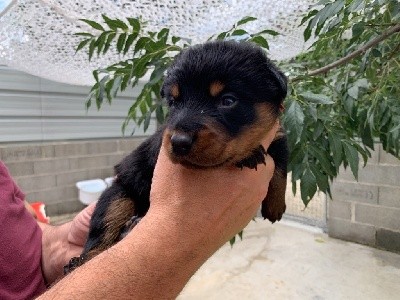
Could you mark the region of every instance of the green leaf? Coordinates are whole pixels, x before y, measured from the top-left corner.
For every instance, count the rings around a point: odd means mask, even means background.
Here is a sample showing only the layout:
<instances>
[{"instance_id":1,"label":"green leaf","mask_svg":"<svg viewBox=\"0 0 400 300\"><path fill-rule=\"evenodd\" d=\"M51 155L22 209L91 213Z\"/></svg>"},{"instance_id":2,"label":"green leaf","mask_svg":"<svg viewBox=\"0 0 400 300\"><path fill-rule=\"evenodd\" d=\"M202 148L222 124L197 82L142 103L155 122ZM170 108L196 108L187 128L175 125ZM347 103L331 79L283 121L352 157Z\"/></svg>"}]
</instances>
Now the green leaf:
<instances>
[{"instance_id":1,"label":"green leaf","mask_svg":"<svg viewBox=\"0 0 400 300\"><path fill-rule=\"evenodd\" d=\"M318 10L315 10L315 9L311 11L304 17L303 18L301 21L300 26L301 26L308 20L312 17L316 15L318 12Z\"/></svg>"},{"instance_id":2,"label":"green leaf","mask_svg":"<svg viewBox=\"0 0 400 300\"><path fill-rule=\"evenodd\" d=\"M315 177L309 169L306 169L306 170L302 177L300 182L301 196L303 203L307 206L309 202L315 194L317 190L317 182Z\"/></svg>"},{"instance_id":3,"label":"green leaf","mask_svg":"<svg viewBox=\"0 0 400 300\"><path fill-rule=\"evenodd\" d=\"M276 36L280 34L277 31L266 29L267 30L263 30L255 34L256 35L269 34L267 35Z\"/></svg>"},{"instance_id":4,"label":"green leaf","mask_svg":"<svg viewBox=\"0 0 400 300\"><path fill-rule=\"evenodd\" d=\"M84 22L89 25L93 28L98 30L105 31L105 29L98 23L94 21L86 19L79 19L79 20Z\"/></svg>"},{"instance_id":5,"label":"green leaf","mask_svg":"<svg viewBox=\"0 0 400 300\"><path fill-rule=\"evenodd\" d=\"M164 123L165 118L164 116L163 107L161 105L157 105L156 110L156 117L157 121L161 124Z\"/></svg>"},{"instance_id":6,"label":"green leaf","mask_svg":"<svg viewBox=\"0 0 400 300\"><path fill-rule=\"evenodd\" d=\"M79 36L94 37L94 35L90 33L84 32L77 32L79 33L75 33L74 35Z\"/></svg>"},{"instance_id":7,"label":"green leaf","mask_svg":"<svg viewBox=\"0 0 400 300\"><path fill-rule=\"evenodd\" d=\"M315 121L319 120L318 119L318 114L317 110L316 105L308 105L307 109L309 114L313 119Z\"/></svg>"},{"instance_id":8,"label":"green leaf","mask_svg":"<svg viewBox=\"0 0 400 300\"><path fill-rule=\"evenodd\" d=\"M322 192L326 193L327 190L329 186L329 179L327 175L322 172L321 171L321 170L314 165L310 165L310 169L312 172L315 178L316 178L317 184L319 188Z\"/></svg>"},{"instance_id":9,"label":"green leaf","mask_svg":"<svg viewBox=\"0 0 400 300\"><path fill-rule=\"evenodd\" d=\"M228 32L220 32L222 33L218 34L217 38L218 40L225 39L228 34Z\"/></svg>"},{"instance_id":10,"label":"green leaf","mask_svg":"<svg viewBox=\"0 0 400 300\"><path fill-rule=\"evenodd\" d=\"M364 0L356 0L352 1L352 2L348 8L349 11L352 12L356 12L364 8Z\"/></svg>"},{"instance_id":11,"label":"green leaf","mask_svg":"<svg viewBox=\"0 0 400 300\"><path fill-rule=\"evenodd\" d=\"M109 79L109 76L104 76L99 82L99 86L97 95L96 100L97 109L101 109L100 108L104 100L105 86L106 81Z\"/></svg>"},{"instance_id":12,"label":"green leaf","mask_svg":"<svg viewBox=\"0 0 400 300\"><path fill-rule=\"evenodd\" d=\"M117 76L116 78L115 76L112 87L110 91L111 96L114 98L116 97L119 87L120 89L121 83L123 78L121 76Z\"/></svg>"},{"instance_id":13,"label":"green leaf","mask_svg":"<svg viewBox=\"0 0 400 300\"><path fill-rule=\"evenodd\" d=\"M108 26L110 29L116 31L118 27L114 21L106 16L107 15L102 14L102 17L104 21Z\"/></svg>"},{"instance_id":14,"label":"green leaf","mask_svg":"<svg viewBox=\"0 0 400 300\"><path fill-rule=\"evenodd\" d=\"M314 127L313 138L315 142L321 135L324 130L324 124L319 120L318 120L315 125Z\"/></svg>"},{"instance_id":15,"label":"green leaf","mask_svg":"<svg viewBox=\"0 0 400 300\"><path fill-rule=\"evenodd\" d=\"M360 125L359 130L361 137L361 139L364 144L365 145L372 149L374 149L374 143L372 135L372 131L370 126L368 122L361 122ZM365 110L361 112L359 116L360 120L366 120L367 118L367 111Z\"/></svg>"},{"instance_id":16,"label":"green leaf","mask_svg":"<svg viewBox=\"0 0 400 300\"><path fill-rule=\"evenodd\" d=\"M96 40L93 39L90 44L89 47L89 61L90 61L93 55L95 48L96 44Z\"/></svg>"},{"instance_id":17,"label":"green leaf","mask_svg":"<svg viewBox=\"0 0 400 300\"><path fill-rule=\"evenodd\" d=\"M104 46L106 41L107 33L105 32L103 32L99 37L96 42L97 54L99 55L102 50Z\"/></svg>"},{"instance_id":18,"label":"green leaf","mask_svg":"<svg viewBox=\"0 0 400 300\"><path fill-rule=\"evenodd\" d=\"M345 110L348 114L351 117L353 114L354 102L354 98L349 96L345 96L343 100L343 106Z\"/></svg>"},{"instance_id":19,"label":"green leaf","mask_svg":"<svg viewBox=\"0 0 400 300\"><path fill-rule=\"evenodd\" d=\"M322 27L326 20L331 17L335 16L344 6L345 1L343 0L337 0L327 5L321 10L318 12L315 18L319 20L317 22L316 24L321 27Z\"/></svg>"},{"instance_id":20,"label":"green leaf","mask_svg":"<svg viewBox=\"0 0 400 300\"><path fill-rule=\"evenodd\" d=\"M105 54L108 50L110 46L113 39L115 38L116 34L117 33L109 33L109 34L105 43L104 49L103 50L103 54Z\"/></svg>"},{"instance_id":21,"label":"green leaf","mask_svg":"<svg viewBox=\"0 0 400 300\"><path fill-rule=\"evenodd\" d=\"M352 33L353 37L356 37L362 34L364 30L365 26L365 23L364 22L360 22L355 24L354 24L352 28Z\"/></svg>"},{"instance_id":22,"label":"green leaf","mask_svg":"<svg viewBox=\"0 0 400 300\"><path fill-rule=\"evenodd\" d=\"M347 92L349 96L350 96L354 99L358 99L358 93L359 91L358 86L351 86L353 87L349 88Z\"/></svg>"},{"instance_id":23,"label":"green leaf","mask_svg":"<svg viewBox=\"0 0 400 300\"><path fill-rule=\"evenodd\" d=\"M141 25L139 19L133 18L127 18L128 21L135 31L138 32L140 31Z\"/></svg>"},{"instance_id":24,"label":"green leaf","mask_svg":"<svg viewBox=\"0 0 400 300\"><path fill-rule=\"evenodd\" d=\"M269 45L267 41L264 37L260 36L255 36L250 39L250 41L251 41L259 45L260 46L269 50Z\"/></svg>"},{"instance_id":25,"label":"green leaf","mask_svg":"<svg viewBox=\"0 0 400 300\"><path fill-rule=\"evenodd\" d=\"M149 84L152 85L162 80L163 79L165 70L166 70L166 66L162 66L164 67L159 67L154 69L150 77L150 79Z\"/></svg>"},{"instance_id":26,"label":"green leaf","mask_svg":"<svg viewBox=\"0 0 400 300\"><path fill-rule=\"evenodd\" d=\"M241 29L236 29L238 30L233 31L231 35L234 36L239 36L248 34L249 33L245 30Z\"/></svg>"},{"instance_id":27,"label":"green leaf","mask_svg":"<svg viewBox=\"0 0 400 300\"><path fill-rule=\"evenodd\" d=\"M371 50L371 54L375 57L379 58L383 56L382 53L377 49L375 48Z\"/></svg>"},{"instance_id":28,"label":"green leaf","mask_svg":"<svg viewBox=\"0 0 400 300\"><path fill-rule=\"evenodd\" d=\"M117 42L117 49L120 54L124 48L125 42L127 35L128 34L124 33L120 35Z\"/></svg>"},{"instance_id":29,"label":"green leaf","mask_svg":"<svg viewBox=\"0 0 400 300\"><path fill-rule=\"evenodd\" d=\"M88 39L81 41L78 46L75 53L79 51L88 44L91 40L92 39Z\"/></svg>"},{"instance_id":30,"label":"green leaf","mask_svg":"<svg viewBox=\"0 0 400 300\"><path fill-rule=\"evenodd\" d=\"M254 21L255 20L257 20L257 18L249 16L247 16L243 18L236 23L237 26L243 25L243 24Z\"/></svg>"},{"instance_id":31,"label":"green leaf","mask_svg":"<svg viewBox=\"0 0 400 300\"><path fill-rule=\"evenodd\" d=\"M357 86L363 88L368 88L369 86L368 80L365 78L359 78L361 79L357 79L354 83L354 86Z\"/></svg>"},{"instance_id":32,"label":"green leaf","mask_svg":"<svg viewBox=\"0 0 400 300\"><path fill-rule=\"evenodd\" d=\"M310 145L309 149L309 153L313 155L319 163L324 171L329 175L334 176L336 176L336 172L332 165L330 160L329 157L329 152L327 151L322 151L321 149L317 148L319 146Z\"/></svg>"},{"instance_id":33,"label":"green leaf","mask_svg":"<svg viewBox=\"0 0 400 300\"><path fill-rule=\"evenodd\" d=\"M136 38L137 38L138 34L136 32L131 34L130 34L127 39L125 45L123 52L125 54L126 54Z\"/></svg>"},{"instance_id":34,"label":"green leaf","mask_svg":"<svg viewBox=\"0 0 400 300\"><path fill-rule=\"evenodd\" d=\"M300 94L298 94L306 100L313 103L322 104L331 104L335 103L331 100L331 98L325 95L321 94L316 94L309 92L305 92Z\"/></svg>"},{"instance_id":35,"label":"green leaf","mask_svg":"<svg viewBox=\"0 0 400 300\"><path fill-rule=\"evenodd\" d=\"M94 70L92 73L93 76L97 84L95 85L91 88L94 89L97 87L95 86L99 83L98 70Z\"/></svg>"},{"instance_id":36,"label":"green leaf","mask_svg":"<svg viewBox=\"0 0 400 300\"><path fill-rule=\"evenodd\" d=\"M141 50L145 49L147 42L148 44L151 40L150 38L146 37L141 37L137 40L134 50L134 54L135 54Z\"/></svg>"},{"instance_id":37,"label":"green leaf","mask_svg":"<svg viewBox=\"0 0 400 300\"><path fill-rule=\"evenodd\" d=\"M328 135L329 144L329 148L332 154L334 163L336 168L337 170L342 162L343 152L342 144L340 136L333 132L330 132Z\"/></svg>"},{"instance_id":38,"label":"green leaf","mask_svg":"<svg viewBox=\"0 0 400 300\"><path fill-rule=\"evenodd\" d=\"M149 126L151 118L151 111L147 111L146 116L144 121L144 125L143 129L145 133L146 132Z\"/></svg>"},{"instance_id":39,"label":"green leaf","mask_svg":"<svg viewBox=\"0 0 400 300\"><path fill-rule=\"evenodd\" d=\"M297 139L298 142L300 139L304 124L304 114L302 109L298 102L294 100L292 100L292 102L289 107L285 115L285 117L287 121L287 125L290 126L290 130L292 130L296 133Z\"/></svg>"},{"instance_id":40,"label":"green leaf","mask_svg":"<svg viewBox=\"0 0 400 300\"><path fill-rule=\"evenodd\" d=\"M311 22L309 22L308 26L306 28L303 33L304 39L304 41L308 41L311 36L312 30L311 26Z\"/></svg>"},{"instance_id":41,"label":"green leaf","mask_svg":"<svg viewBox=\"0 0 400 300\"><path fill-rule=\"evenodd\" d=\"M230 239L229 241L231 248L233 246L236 240L236 235Z\"/></svg>"},{"instance_id":42,"label":"green leaf","mask_svg":"<svg viewBox=\"0 0 400 300\"><path fill-rule=\"evenodd\" d=\"M356 180L358 180L358 176L359 158L358 153L355 147L345 141L343 142L343 146L347 161L348 161L353 174Z\"/></svg>"},{"instance_id":43,"label":"green leaf","mask_svg":"<svg viewBox=\"0 0 400 300\"><path fill-rule=\"evenodd\" d=\"M171 39L173 44L175 44L181 40L181 38L180 37L172 36L172 38Z\"/></svg>"},{"instance_id":44,"label":"green leaf","mask_svg":"<svg viewBox=\"0 0 400 300\"><path fill-rule=\"evenodd\" d=\"M168 37L169 33L169 29L167 28L163 28L157 35L157 39L162 40L162 39L166 41Z\"/></svg>"}]
</instances>

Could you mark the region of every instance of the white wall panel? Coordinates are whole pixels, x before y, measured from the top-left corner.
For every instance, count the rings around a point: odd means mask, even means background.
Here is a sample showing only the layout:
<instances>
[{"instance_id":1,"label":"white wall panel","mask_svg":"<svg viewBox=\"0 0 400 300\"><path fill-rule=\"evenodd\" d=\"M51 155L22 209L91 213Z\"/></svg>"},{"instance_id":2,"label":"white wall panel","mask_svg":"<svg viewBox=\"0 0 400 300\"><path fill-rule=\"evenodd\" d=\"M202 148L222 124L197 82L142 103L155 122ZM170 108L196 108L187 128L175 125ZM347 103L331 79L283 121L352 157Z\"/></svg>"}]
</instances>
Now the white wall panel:
<instances>
[{"instance_id":1,"label":"white wall panel","mask_svg":"<svg viewBox=\"0 0 400 300\"><path fill-rule=\"evenodd\" d=\"M0 66L0 142L39 141L100 138L122 137L121 127L129 108L139 90L126 92L113 101L112 105L105 103L98 112L94 102L90 109L86 112L85 103L90 87L68 85L49 81L10 69L4 66ZM146 135L153 133L155 129L155 121L152 121ZM144 135L142 128L137 128L134 135ZM125 132L129 136L133 125Z\"/></svg>"},{"instance_id":2,"label":"white wall panel","mask_svg":"<svg viewBox=\"0 0 400 300\"><path fill-rule=\"evenodd\" d=\"M40 119L24 118L8 118L0 117L0 142L21 141L38 141L42 140L42 123Z\"/></svg>"},{"instance_id":3,"label":"white wall panel","mask_svg":"<svg viewBox=\"0 0 400 300\"><path fill-rule=\"evenodd\" d=\"M40 94L36 92L29 93L15 92L5 92L0 89L0 117L23 116L41 116L42 112L42 107L41 103Z\"/></svg>"}]
</instances>

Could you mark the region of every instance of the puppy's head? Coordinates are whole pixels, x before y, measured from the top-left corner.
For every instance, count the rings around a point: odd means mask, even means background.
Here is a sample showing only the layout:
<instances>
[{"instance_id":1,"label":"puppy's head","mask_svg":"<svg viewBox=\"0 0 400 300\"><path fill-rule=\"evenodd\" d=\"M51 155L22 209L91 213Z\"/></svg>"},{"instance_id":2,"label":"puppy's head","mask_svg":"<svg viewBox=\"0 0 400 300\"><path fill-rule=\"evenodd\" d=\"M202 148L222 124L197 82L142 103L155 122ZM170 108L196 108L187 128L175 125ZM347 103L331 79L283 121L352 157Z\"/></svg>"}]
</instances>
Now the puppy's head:
<instances>
[{"instance_id":1,"label":"puppy's head","mask_svg":"<svg viewBox=\"0 0 400 300\"><path fill-rule=\"evenodd\" d=\"M252 150L258 147L262 139L275 123L278 116L280 106L286 95L287 90L285 77L269 60L262 49L250 43L240 43L232 41L215 41L192 47L181 52L177 57L167 73L162 90L162 95L167 101L170 109L163 140L171 159L176 162L195 167L214 167L229 163L234 163L248 156Z\"/></svg>"}]
</instances>

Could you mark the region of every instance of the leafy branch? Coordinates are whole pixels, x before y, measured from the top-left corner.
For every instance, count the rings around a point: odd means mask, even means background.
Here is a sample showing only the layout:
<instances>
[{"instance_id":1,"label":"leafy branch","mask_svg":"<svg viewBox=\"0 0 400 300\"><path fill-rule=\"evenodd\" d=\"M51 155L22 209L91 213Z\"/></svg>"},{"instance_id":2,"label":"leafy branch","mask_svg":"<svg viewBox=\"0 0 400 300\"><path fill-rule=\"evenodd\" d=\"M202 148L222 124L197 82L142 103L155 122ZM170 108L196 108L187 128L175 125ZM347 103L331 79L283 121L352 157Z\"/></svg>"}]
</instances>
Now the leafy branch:
<instances>
[{"instance_id":1,"label":"leafy branch","mask_svg":"<svg viewBox=\"0 0 400 300\"><path fill-rule=\"evenodd\" d=\"M306 206L318 190L331 195L330 187L333 179L338 175L342 167L349 168L357 179L360 161L366 164L376 141L381 142L384 150L398 157L400 149L400 79L400 54L399 50L400 40L400 3L396 0L322 0L303 17L302 23L308 23L304 33L305 41L315 36L315 41L308 51L288 61L280 62L280 66L292 81L285 104L287 108L282 120L287 131L290 150L289 170L292 178L292 190L296 193L296 182L300 179L300 193L303 201ZM90 60L96 54L100 56L112 51L122 58L119 62L93 71L95 82L85 103L88 109L94 101L99 110L105 102L112 103L118 93L133 87L139 88L139 94L133 101L122 128L124 132L129 121L147 129L153 116L162 124L167 113L159 96L165 72L178 52L191 45L190 39L171 35L166 27L155 33L147 30L146 23L139 19L131 18L124 20L107 18L104 14L102 24L89 20L81 20L88 25L88 32L77 33L83 38L76 51L86 50ZM254 42L268 51L269 47L267 36L277 36L277 32L267 29L254 33L247 32L242 25L254 21L254 17L245 17L234 24L229 30L213 35L210 39L231 39Z\"/></svg>"},{"instance_id":2,"label":"leafy branch","mask_svg":"<svg viewBox=\"0 0 400 300\"><path fill-rule=\"evenodd\" d=\"M294 82L298 81L302 79L306 76L313 76L326 73L332 69L342 65L348 62L357 56L365 52L369 49L375 46L393 34L400 32L400 23L394 25L390 28L381 33L379 36L365 44L365 45L354 51L350 53L344 57L337 60L336 61L325 66L311 71L306 74L306 75L293 78L291 81Z\"/></svg>"}]
</instances>

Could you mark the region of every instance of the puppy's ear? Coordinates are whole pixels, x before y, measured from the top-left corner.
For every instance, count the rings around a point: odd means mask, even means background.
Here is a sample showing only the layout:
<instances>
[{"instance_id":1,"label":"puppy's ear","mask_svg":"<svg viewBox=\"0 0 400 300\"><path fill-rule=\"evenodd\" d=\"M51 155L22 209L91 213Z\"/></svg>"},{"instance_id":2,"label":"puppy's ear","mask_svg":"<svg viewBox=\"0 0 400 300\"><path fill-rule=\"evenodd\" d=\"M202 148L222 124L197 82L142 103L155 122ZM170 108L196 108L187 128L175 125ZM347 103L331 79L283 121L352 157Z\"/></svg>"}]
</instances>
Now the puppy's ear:
<instances>
[{"instance_id":1,"label":"puppy's ear","mask_svg":"<svg viewBox=\"0 0 400 300\"><path fill-rule=\"evenodd\" d=\"M283 101L287 94L287 77L279 70L275 67L273 67L272 66L271 71L274 75L275 79L278 84L279 90L280 101Z\"/></svg>"}]
</instances>

